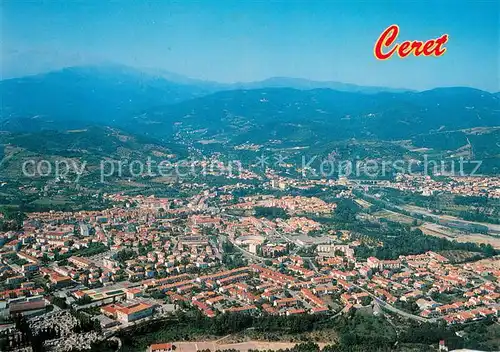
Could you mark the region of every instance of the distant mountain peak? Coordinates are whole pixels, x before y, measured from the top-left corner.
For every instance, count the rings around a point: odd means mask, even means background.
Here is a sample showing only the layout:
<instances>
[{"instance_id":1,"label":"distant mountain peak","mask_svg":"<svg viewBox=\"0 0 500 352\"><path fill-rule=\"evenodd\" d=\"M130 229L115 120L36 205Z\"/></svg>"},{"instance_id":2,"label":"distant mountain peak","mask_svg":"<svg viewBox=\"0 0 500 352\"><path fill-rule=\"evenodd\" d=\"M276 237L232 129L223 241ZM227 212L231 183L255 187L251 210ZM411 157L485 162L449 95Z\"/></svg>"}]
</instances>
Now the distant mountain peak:
<instances>
[{"instance_id":1,"label":"distant mountain peak","mask_svg":"<svg viewBox=\"0 0 500 352\"><path fill-rule=\"evenodd\" d=\"M382 92L398 92L396 93L411 91L413 90L406 89L370 86L365 86L335 81L319 81L302 78L291 77L275 76L260 81L250 82L241 82L230 85L234 88L258 89L259 88L292 88L302 90L309 90L313 89L326 88L340 91L365 93L370 94Z\"/></svg>"}]
</instances>

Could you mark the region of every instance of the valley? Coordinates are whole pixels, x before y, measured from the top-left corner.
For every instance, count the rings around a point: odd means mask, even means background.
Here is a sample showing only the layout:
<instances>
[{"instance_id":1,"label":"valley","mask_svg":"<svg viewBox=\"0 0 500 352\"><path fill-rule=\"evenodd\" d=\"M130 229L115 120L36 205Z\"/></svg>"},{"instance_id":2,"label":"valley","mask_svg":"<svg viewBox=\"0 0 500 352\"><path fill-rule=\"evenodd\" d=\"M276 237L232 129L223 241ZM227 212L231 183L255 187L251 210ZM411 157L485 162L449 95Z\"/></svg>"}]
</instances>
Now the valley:
<instances>
[{"instance_id":1,"label":"valley","mask_svg":"<svg viewBox=\"0 0 500 352\"><path fill-rule=\"evenodd\" d=\"M157 346L183 350L218 349L270 349L300 351L349 351L352 344L361 351L435 351L443 338L451 348L473 347L498 348L500 217L498 95L468 88L442 88L421 92L341 85L342 90L331 90L332 82L309 82L279 79L232 87L171 76L181 83L126 68L76 68L0 84L1 90L9 90L0 118L0 215L2 278L0 293L6 300L5 322L14 334L0 337L1 344L104 350L140 351ZM36 92L39 102L20 103L18 92ZM59 327L55 330L42 330L38 313ZM67 94L61 93L60 81L73 80ZM109 95L105 108L97 98ZM26 314L18 319L16 309Z\"/></svg>"}]
</instances>

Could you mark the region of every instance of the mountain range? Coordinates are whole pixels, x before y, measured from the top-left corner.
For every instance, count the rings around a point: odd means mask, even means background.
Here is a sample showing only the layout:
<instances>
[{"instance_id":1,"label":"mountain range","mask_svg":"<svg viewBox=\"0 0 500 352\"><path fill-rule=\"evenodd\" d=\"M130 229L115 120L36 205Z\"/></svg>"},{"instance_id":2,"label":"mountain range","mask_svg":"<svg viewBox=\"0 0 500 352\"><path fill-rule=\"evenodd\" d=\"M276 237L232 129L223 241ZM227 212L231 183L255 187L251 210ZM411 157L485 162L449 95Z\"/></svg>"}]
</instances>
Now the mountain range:
<instances>
[{"instance_id":1,"label":"mountain range","mask_svg":"<svg viewBox=\"0 0 500 352\"><path fill-rule=\"evenodd\" d=\"M172 143L193 145L203 149L222 150L252 143L270 147L290 148L299 147L316 151L330 148L330 144L348 140L367 141L409 141L416 148L430 148L452 152L470 143L478 143L489 158L496 158L500 155L499 130L495 127L500 125L500 94L462 87L442 88L419 92L378 87L366 87L336 82L319 82L296 78L276 77L257 82L227 84L193 79L161 70L140 70L118 65L72 67L44 74L0 81L0 92L2 107L0 114L0 131L6 131L9 135L35 133L45 130L57 130L61 132L94 126L105 128L121 129L132 135L151 137L172 147ZM105 135L101 133L99 143L105 143ZM0 142L11 143L6 141L5 135L0 135ZM70 134L63 137L69 138L83 134ZM56 135L46 134L44 138L55 138Z\"/></svg>"},{"instance_id":2,"label":"mountain range","mask_svg":"<svg viewBox=\"0 0 500 352\"><path fill-rule=\"evenodd\" d=\"M80 121L112 124L132 113L155 106L173 104L220 91L240 89L256 89L286 87L300 89L329 88L344 91L374 93L382 91L400 91L381 87L366 87L336 82L319 82L302 79L278 77L256 82L227 84L193 79L162 70L147 69L143 71L125 66L108 64L99 66L85 66L71 67L48 73L0 81L0 95L2 99L2 108L0 112L0 119L3 123L3 129L17 129L21 125L22 129L26 127L26 123L19 123L19 119L33 118L34 130L42 127L40 121L45 122L58 121L69 127Z\"/></svg>"},{"instance_id":3,"label":"mountain range","mask_svg":"<svg viewBox=\"0 0 500 352\"><path fill-rule=\"evenodd\" d=\"M174 126L181 126L192 131L202 131L205 138L227 138L241 142L250 141L261 143L270 139L296 140L290 133L309 134L312 140L356 138L389 139L407 139L416 134L449 131L480 126L489 127L497 125L500 120L499 101L497 96L483 91L467 88L444 88L421 92L364 94L324 89L300 90L289 88L269 88L267 89L222 91L176 104L150 109L134 116L131 123L152 134L169 133Z\"/></svg>"}]
</instances>

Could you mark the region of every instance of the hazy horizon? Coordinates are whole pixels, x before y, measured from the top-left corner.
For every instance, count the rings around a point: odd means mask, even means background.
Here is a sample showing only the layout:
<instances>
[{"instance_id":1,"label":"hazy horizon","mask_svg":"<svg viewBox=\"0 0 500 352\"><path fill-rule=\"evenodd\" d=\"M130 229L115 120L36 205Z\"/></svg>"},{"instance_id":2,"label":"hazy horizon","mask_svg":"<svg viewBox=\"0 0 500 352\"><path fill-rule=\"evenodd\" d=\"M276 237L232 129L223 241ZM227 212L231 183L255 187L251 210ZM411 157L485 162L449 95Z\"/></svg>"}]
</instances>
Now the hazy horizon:
<instances>
[{"instance_id":1,"label":"hazy horizon","mask_svg":"<svg viewBox=\"0 0 500 352\"><path fill-rule=\"evenodd\" d=\"M64 67L95 64L101 62L112 62L140 69L149 68L164 70L194 79L224 83L253 82L275 77L299 78L315 81L332 81L358 85L408 89L421 91L441 87L470 87L492 92L500 92L499 61L499 26L498 6L494 1L480 3L441 1L432 1L421 4L413 2L394 4L389 2L299 1L262 3L252 2L235 2L231 3L209 2L118 3L88 1L70 3L48 2L2 2L2 52L0 66L2 79L31 75L60 69ZM402 29L398 40L425 40L437 37L445 33L450 35L446 54L441 57L414 57L379 61L373 55L373 46L380 33L394 22Z\"/></svg>"},{"instance_id":2,"label":"hazy horizon","mask_svg":"<svg viewBox=\"0 0 500 352\"><path fill-rule=\"evenodd\" d=\"M350 85L354 86L379 88L398 89L402 91L406 91L421 92L435 89L446 88L468 88L481 90L492 94L499 93L500 90L487 90L470 86L436 86L421 90L398 86L364 85L353 82L349 82L329 80L313 80L306 77L300 77L272 76L257 80L249 81L237 81L223 82L219 80L207 80L197 77L193 77L174 72L167 69L162 69L151 67L135 67L115 62L107 62L105 63L98 62L93 63L62 67L35 73L10 77L0 77L0 81L4 81L8 80L41 75L61 71L65 69L89 67L121 66L155 76L149 71L156 71L175 76L179 76L180 79L192 80L193 82L197 81L216 84L227 85L248 84L261 82L273 79L284 79L301 80L319 83L336 83ZM157 74L166 80L174 82L176 80ZM195 83L185 83L187 84L191 84L195 85ZM336 90L332 88L324 88L328 89Z\"/></svg>"}]
</instances>

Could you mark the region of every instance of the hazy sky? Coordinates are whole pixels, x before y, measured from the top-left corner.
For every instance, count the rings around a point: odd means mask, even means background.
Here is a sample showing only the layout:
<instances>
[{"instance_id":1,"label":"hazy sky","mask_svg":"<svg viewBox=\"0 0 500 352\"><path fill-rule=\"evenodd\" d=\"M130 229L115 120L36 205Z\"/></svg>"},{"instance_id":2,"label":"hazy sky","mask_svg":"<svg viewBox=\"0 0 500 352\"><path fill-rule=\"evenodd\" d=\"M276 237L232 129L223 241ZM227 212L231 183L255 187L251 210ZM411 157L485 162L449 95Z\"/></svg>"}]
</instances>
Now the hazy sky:
<instances>
[{"instance_id":1,"label":"hazy sky","mask_svg":"<svg viewBox=\"0 0 500 352\"><path fill-rule=\"evenodd\" d=\"M36 73L65 66L111 61L137 67L160 68L192 77L225 82L258 80L273 76L301 77L318 80L333 80L357 84L426 89L438 86L469 86L492 91L500 91L499 0L473 1L450 0L427 1L336 1L332 0L276 1L258 0L236 1L163 1L147 2L127 0L111 2L99 1L63 1L3 0L1 7L1 73L4 78ZM399 24L401 31L398 41L409 39L425 40L449 33L448 49L443 57L417 57L379 61L373 55L373 46L380 33L392 23Z\"/></svg>"}]
</instances>

